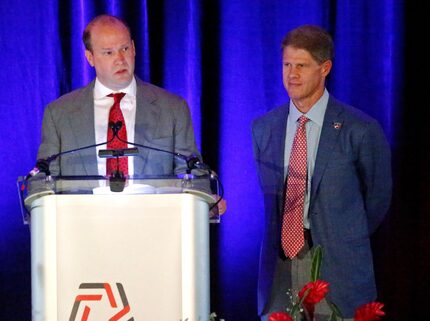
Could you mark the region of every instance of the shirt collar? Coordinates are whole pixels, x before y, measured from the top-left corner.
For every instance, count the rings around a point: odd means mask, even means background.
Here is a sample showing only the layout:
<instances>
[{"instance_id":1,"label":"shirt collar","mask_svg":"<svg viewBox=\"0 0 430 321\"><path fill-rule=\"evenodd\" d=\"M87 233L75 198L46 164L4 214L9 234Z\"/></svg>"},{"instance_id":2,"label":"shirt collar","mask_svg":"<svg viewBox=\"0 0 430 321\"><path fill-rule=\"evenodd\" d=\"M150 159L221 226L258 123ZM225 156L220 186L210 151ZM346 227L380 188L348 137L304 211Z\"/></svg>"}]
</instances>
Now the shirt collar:
<instances>
[{"instance_id":1,"label":"shirt collar","mask_svg":"<svg viewBox=\"0 0 430 321\"><path fill-rule=\"evenodd\" d=\"M317 124L322 127L324 119L325 112L327 107L329 96L327 89L325 89L323 94L320 98L310 109L305 115L313 122ZM290 110L289 113L291 118L295 123L299 117L303 115L296 107L290 99L290 107L289 105Z\"/></svg>"},{"instance_id":2,"label":"shirt collar","mask_svg":"<svg viewBox=\"0 0 430 321\"><path fill-rule=\"evenodd\" d=\"M94 98L95 100L104 98L108 95L112 93L122 92L126 94L126 96L124 97L130 96L135 98L136 96L136 81L134 77L133 78L129 85L126 87L120 90L116 91L114 91L105 86L96 78L95 82L94 91Z\"/></svg>"}]
</instances>

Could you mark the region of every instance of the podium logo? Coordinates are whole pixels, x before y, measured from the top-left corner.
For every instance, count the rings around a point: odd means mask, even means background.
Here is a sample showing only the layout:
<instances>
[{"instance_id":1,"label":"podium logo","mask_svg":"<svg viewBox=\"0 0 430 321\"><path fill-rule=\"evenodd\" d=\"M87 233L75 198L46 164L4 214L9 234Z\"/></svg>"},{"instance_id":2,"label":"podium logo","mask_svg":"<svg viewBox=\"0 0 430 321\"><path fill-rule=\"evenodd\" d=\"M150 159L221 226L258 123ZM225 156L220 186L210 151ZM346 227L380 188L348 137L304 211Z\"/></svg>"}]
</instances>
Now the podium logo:
<instances>
[{"instance_id":1,"label":"podium logo","mask_svg":"<svg viewBox=\"0 0 430 321\"><path fill-rule=\"evenodd\" d=\"M116 283L119 298L116 299L111 287L110 283L80 283L79 289L83 289L82 293L76 296L69 320L70 321L88 321L91 311L90 304L93 309L98 306L104 309L108 306L108 314L112 311L107 320L112 321L124 320L130 321L134 321L133 317L127 319L126 314L130 312L130 308L122 283ZM84 305L82 315L79 319L78 313L81 304ZM118 312L118 301L121 301L122 307ZM100 294L96 293L100 291Z\"/></svg>"}]
</instances>

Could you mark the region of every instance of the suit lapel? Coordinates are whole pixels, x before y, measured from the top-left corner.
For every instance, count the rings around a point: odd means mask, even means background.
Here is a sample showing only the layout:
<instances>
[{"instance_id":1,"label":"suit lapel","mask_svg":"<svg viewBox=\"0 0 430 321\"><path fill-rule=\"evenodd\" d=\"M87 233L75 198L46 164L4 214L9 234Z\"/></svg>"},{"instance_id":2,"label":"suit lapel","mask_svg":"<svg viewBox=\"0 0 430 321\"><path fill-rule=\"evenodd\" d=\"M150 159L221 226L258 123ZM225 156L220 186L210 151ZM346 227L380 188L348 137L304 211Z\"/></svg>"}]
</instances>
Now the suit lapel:
<instances>
[{"instance_id":1,"label":"suit lapel","mask_svg":"<svg viewBox=\"0 0 430 321\"><path fill-rule=\"evenodd\" d=\"M316 194L327 164L332 154L332 151L337 141L343 125L342 108L338 105L332 97L330 97L324 119L318 149L312 181L311 192L311 200L313 200Z\"/></svg>"},{"instance_id":2,"label":"suit lapel","mask_svg":"<svg viewBox=\"0 0 430 321\"><path fill-rule=\"evenodd\" d=\"M150 145L150 143L153 139L154 134L157 133L157 128L160 123L160 116L158 108L154 103L157 99L156 94L147 86L137 78L136 108L135 133L135 142L142 145ZM149 149L139 147L139 153L140 157L134 157L134 170L135 174L142 173L148 158Z\"/></svg>"},{"instance_id":3,"label":"suit lapel","mask_svg":"<svg viewBox=\"0 0 430 321\"><path fill-rule=\"evenodd\" d=\"M75 100L74 104L76 107L69 116L69 120L73 135L74 143L72 144L78 148L95 144L94 115L94 101L93 97L94 81L89 84ZM97 155L94 154L95 148L93 149L84 150L80 153L81 159L81 163L84 167L87 175L98 172L97 165ZM88 161L89 153L93 154L94 159L92 161Z\"/></svg>"}]
</instances>

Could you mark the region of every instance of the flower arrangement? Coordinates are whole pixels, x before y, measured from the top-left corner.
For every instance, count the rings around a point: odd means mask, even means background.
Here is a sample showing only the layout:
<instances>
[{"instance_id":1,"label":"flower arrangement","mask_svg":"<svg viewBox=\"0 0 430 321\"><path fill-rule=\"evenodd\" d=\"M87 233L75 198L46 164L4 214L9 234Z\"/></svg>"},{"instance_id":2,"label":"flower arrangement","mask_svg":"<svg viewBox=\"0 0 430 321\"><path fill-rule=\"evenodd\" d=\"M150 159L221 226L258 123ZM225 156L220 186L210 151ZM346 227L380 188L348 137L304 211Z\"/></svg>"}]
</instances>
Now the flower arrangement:
<instances>
[{"instance_id":1,"label":"flower arrangement","mask_svg":"<svg viewBox=\"0 0 430 321\"><path fill-rule=\"evenodd\" d=\"M313 251L311 271L311 282L307 283L299 292L295 298L291 297L293 301L292 308L284 312L274 312L269 315L269 321L295 321L300 320L303 315L306 320L313 321L314 317L315 306L324 299L329 290L329 283L319 279L322 260L322 249L320 246L316 246ZM386 314L382 309L384 305L378 302L370 302L357 308L355 312L354 321L376 321ZM332 313L328 321L337 321L342 320L341 314L339 310L334 304L330 304Z\"/></svg>"}]
</instances>

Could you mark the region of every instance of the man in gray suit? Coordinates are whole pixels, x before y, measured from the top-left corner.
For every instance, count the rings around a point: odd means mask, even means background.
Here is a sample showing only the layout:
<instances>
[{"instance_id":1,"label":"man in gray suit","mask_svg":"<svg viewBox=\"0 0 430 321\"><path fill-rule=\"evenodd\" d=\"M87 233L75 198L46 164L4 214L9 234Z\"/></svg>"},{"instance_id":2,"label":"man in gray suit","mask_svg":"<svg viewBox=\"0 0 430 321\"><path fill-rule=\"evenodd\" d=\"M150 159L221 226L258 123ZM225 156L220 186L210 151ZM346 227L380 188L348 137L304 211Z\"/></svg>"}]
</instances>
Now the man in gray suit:
<instances>
[{"instance_id":1,"label":"man in gray suit","mask_svg":"<svg viewBox=\"0 0 430 321\"><path fill-rule=\"evenodd\" d=\"M102 15L93 19L84 30L83 39L86 48L85 55L90 65L94 67L96 72L96 79L86 86L63 96L48 105L44 114L41 143L38 154L40 160L55 154L107 141L109 110L115 100L108 94L121 92L125 94L120 103L127 131L127 141L179 154L200 156L196 147L189 109L185 100L160 88L142 81L134 75L135 59L135 48L128 25L119 18L108 15ZM169 175L185 172L187 163L171 154L140 147L138 156L128 158L128 175ZM51 175L106 175L106 160L97 157L97 148L106 148L105 144L101 147L85 149L76 153L64 154L50 164Z\"/></svg>"},{"instance_id":2,"label":"man in gray suit","mask_svg":"<svg viewBox=\"0 0 430 321\"><path fill-rule=\"evenodd\" d=\"M334 45L331 36L319 26L305 25L290 31L283 41L283 82L290 98L290 102L273 110L254 121L252 130L255 157L265 205L265 224L261 250L258 289L258 311L264 321L272 311L285 311L289 304L288 289L299 290L310 278L310 247L320 245L324 252L321 278L330 284L327 301L335 304L340 310L345 320L352 320L356 307L375 300L377 294L375 285L370 236L382 221L389 207L391 195L391 166L389 146L382 130L377 121L360 111L335 99L325 88L325 81L332 67ZM298 120L304 115L307 119L304 129L306 142L305 171L300 226L303 230L302 239L304 243L299 252L289 257L281 244L282 223L288 212L284 210L288 205L285 198L287 188L284 183L290 174L289 168ZM330 310L326 301L317 306L317 320L327 320ZM292 227L284 224L286 230ZM296 202L288 197L288 202Z\"/></svg>"}]
</instances>

